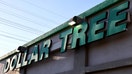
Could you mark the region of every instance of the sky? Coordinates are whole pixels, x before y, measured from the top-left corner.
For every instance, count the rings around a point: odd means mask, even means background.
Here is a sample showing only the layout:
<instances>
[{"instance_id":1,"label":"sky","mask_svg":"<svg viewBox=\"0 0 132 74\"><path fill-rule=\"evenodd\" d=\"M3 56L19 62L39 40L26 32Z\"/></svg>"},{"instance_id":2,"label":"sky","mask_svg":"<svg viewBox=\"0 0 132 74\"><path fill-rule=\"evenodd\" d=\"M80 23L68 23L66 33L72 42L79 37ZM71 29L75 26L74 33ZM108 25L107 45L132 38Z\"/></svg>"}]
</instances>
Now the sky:
<instances>
[{"instance_id":1,"label":"sky","mask_svg":"<svg viewBox=\"0 0 132 74\"><path fill-rule=\"evenodd\" d=\"M45 33L62 24L71 18L80 14L91 8L104 1L105 0L0 0L0 57L15 49L19 48L18 47L23 45L41 35Z\"/></svg>"}]
</instances>

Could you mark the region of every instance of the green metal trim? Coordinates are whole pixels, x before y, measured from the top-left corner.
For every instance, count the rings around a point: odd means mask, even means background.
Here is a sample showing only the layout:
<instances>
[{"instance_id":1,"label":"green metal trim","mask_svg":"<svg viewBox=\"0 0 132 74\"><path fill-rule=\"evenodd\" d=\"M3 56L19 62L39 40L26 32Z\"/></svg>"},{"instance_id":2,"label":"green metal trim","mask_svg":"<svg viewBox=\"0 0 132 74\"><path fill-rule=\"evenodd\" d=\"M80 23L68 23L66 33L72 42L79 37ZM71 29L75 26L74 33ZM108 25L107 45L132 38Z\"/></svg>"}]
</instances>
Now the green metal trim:
<instances>
[{"instance_id":1,"label":"green metal trim","mask_svg":"<svg viewBox=\"0 0 132 74\"><path fill-rule=\"evenodd\" d=\"M12 55L16 53L17 51L18 50L13 50L9 52L1 57L0 56L0 61L7 58Z\"/></svg>"},{"instance_id":2,"label":"green metal trim","mask_svg":"<svg viewBox=\"0 0 132 74\"><path fill-rule=\"evenodd\" d=\"M79 15L79 17L84 18L87 16L93 15L94 14L108 7L113 5L114 4L125 0L107 0L103 2L88 10Z\"/></svg>"},{"instance_id":3,"label":"green metal trim","mask_svg":"<svg viewBox=\"0 0 132 74\"><path fill-rule=\"evenodd\" d=\"M27 47L32 45L40 41L53 35L71 26L68 25L69 19L68 21L59 26L48 32L40 36L25 44L23 46ZM79 15L79 17L84 18L87 16L89 16L98 12L114 4L118 2L125 1L123 0L107 0L102 3L94 7ZM9 53L1 57L0 56L0 61L16 53L18 51L14 50Z\"/></svg>"},{"instance_id":4,"label":"green metal trim","mask_svg":"<svg viewBox=\"0 0 132 74\"><path fill-rule=\"evenodd\" d=\"M61 31L62 30L64 30L66 28L71 27L67 24L69 23L69 19L68 21L59 26L48 32L42 35L27 43L22 46L27 46L25 47L30 46L31 46L31 45L36 43L37 42L38 42L43 39L51 36ZM87 16L89 16L100 11L109 6L121 1L124 1L122 0L107 0L102 3L94 7L89 10L88 10L85 12L79 15L79 17L84 18Z\"/></svg>"},{"instance_id":5,"label":"green metal trim","mask_svg":"<svg viewBox=\"0 0 132 74\"><path fill-rule=\"evenodd\" d=\"M28 47L26 46L31 46L31 45L36 43L40 41L53 35L57 33L62 30L64 30L64 29L69 27L68 22L70 21L68 21L63 24L59 26L48 32L38 37L27 43L22 46Z\"/></svg>"}]
</instances>

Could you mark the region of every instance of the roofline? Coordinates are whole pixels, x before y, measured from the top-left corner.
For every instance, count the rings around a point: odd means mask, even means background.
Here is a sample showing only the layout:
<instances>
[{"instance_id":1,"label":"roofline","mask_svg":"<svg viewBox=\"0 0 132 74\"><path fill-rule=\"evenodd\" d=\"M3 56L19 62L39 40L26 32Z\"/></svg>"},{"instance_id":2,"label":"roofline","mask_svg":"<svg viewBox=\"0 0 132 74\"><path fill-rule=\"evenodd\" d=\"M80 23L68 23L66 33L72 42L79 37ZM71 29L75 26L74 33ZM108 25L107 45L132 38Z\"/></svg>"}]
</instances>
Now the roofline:
<instances>
[{"instance_id":1,"label":"roofline","mask_svg":"<svg viewBox=\"0 0 132 74\"><path fill-rule=\"evenodd\" d=\"M79 15L78 16L82 18L86 18L84 17L92 15L110 6L119 2L124 1L125 0L105 0L105 1L88 10ZM40 41L53 35L61 31L62 30L63 30L69 27L68 23L69 21L68 19L68 21L55 28L48 32L38 37L23 45L24 47L28 47L34 44L39 42ZM17 53L17 50L16 49L8 53L1 57L0 56L0 61L7 58L12 55Z\"/></svg>"}]
</instances>

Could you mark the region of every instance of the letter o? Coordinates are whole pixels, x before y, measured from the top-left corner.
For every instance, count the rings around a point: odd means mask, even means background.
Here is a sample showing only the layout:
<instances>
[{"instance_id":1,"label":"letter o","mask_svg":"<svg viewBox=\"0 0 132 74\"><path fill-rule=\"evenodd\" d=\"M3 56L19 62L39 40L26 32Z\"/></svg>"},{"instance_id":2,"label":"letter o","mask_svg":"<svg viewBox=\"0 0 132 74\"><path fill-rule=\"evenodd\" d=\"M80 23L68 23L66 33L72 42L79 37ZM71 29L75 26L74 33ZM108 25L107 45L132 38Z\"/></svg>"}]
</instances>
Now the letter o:
<instances>
[{"instance_id":1,"label":"letter o","mask_svg":"<svg viewBox=\"0 0 132 74\"><path fill-rule=\"evenodd\" d=\"M10 70L14 70L16 66L17 62L17 55L15 55L14 57L13 55L10 65Z\"/></svg>"},{"instance_id":2,"label":"letter o","mask_svg":"<svg viewBox=\"0 0 132 74\"><path fill-rule=\"evenodd\" d=\"M6 60L6 64L4 66L4 71L5 73L8 72L8 71L10 67L10 58Z\"/></svg>"}]
</instances>

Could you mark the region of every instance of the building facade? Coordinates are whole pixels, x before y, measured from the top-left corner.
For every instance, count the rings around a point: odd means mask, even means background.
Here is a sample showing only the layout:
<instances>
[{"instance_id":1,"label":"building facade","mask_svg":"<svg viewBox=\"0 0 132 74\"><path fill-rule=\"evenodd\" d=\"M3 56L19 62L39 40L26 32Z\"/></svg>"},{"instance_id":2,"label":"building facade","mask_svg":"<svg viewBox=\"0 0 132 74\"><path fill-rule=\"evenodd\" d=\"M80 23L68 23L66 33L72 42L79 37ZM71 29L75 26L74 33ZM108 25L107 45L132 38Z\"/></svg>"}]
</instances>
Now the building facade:
<instances>
[{"instance_id":1,"label":"building facade","mask_svg":"<svg viewBox=\"0 0 132 74\"><path fill-rule=\"evenodd\" d=\"M106 0L106 1L79 15L77 16L83 20L79 24L77 19L75 24L71 26L67 24L74 20L69 20L63 24L54 29L22 46L18 48L19 52L16 49L0 58L0 74L131 74L132 72L132 25L131 21L132 11L132 0Z\"/></svg>"}]
</instances>

